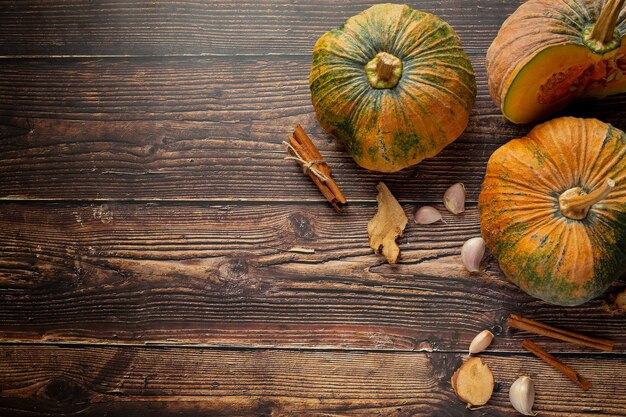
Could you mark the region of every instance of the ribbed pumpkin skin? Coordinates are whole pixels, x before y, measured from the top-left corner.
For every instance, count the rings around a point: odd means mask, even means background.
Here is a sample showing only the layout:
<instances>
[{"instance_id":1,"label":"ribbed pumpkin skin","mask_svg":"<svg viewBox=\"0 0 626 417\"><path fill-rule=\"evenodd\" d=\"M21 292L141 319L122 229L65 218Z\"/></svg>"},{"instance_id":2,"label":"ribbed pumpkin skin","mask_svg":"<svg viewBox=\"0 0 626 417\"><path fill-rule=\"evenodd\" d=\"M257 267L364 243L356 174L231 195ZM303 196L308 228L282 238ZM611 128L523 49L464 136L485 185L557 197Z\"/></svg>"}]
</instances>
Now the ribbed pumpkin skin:
<instances>
[{"instance_id":1,"label":"ribbed pumpkin skin","mask_svg":"<svg viewBox=\"0 0 626 417\"><path fill-rule=\"evenodd\" d=\"M349 19L344 26L326 33L317 42L314 48L310 82L312 101L319 123L344 144L357 163L367 169L384 172L394 172L417 163L438 153L461 134L467 125L476 94L474 72L456 34L450 26L435 16L412 9L406 5L378 4ZM380 52L388 52L401 60L403 67L402 75L397 85L390 89L375 89L368 83L364 66Z\"/></svg>"},{"instance_id":2,"label":"ribbed pumpkin skin","mask_svg":"<svg viewBox=\"0 0 626 417\"><path fill-rule=\"evenodd\" d=\"M592 52L584 43L583 38L585 29L595 24L606 0L528 0L506 19L487 53L486 64L490 94L495 104L501 108L515 76L538 54L550 48L567 45L578 46ZM621 11L616 29L622 39L622 50L626 43L626 10ZM560 60L555 60L552 64L555 73L559 71ZM518 123L528 122L531 120L523 120ZM598 59L603 57L599 54Z\"/></svg>"},{"instance_id":3,"label":"ribbed pumpkin skin","mask_svg":"<svg viewBox=\"0 0 626 417\"><path fill-rule=\"evenodd\" d=\"M546 122L534 128L527 137L513 140L501 147L491 156L479 200L482 235L507 277L527 293L551 303L568 306L581 304L601 294L612 282L626 271L626 135L618 129L594 119L581 119L565 117ZM585 220L573 220L563 216L558 201L559 195L571 188L580 186L588 193L603 183L608 178L614 179L616 185L607 198L593 205Z\"/></svg>"}]
</instances>

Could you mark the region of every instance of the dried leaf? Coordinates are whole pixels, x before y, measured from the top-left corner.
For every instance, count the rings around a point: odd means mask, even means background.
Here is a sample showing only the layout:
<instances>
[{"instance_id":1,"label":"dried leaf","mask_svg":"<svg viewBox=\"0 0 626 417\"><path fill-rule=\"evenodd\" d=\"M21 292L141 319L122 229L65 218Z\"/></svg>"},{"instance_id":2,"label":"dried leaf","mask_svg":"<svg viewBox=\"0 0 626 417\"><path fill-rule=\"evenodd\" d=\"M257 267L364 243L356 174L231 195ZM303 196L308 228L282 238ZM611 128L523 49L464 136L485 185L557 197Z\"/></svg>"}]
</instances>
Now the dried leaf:
<instances>
[{"instance_id":1,"label":"dried leaf","mask_svg":"<svg viewBox=\"0 0 626 417\"><path fill-rule=\"evenodd\" d=\"M467 403L468 408L485 405L491 397L494 387L494 378L488 366L479 358L473 357L464 363L453 375L451 382L453 388L459 399Z\"/></svg>"},{"instance_id":2,"label":"dried leaf","mask_svg":"<svg viewBox=\"0 0 626 417\"><path fill-rule=\"evenodd\" d=\"M377 254L382 246L382 253L386 260L392 264L396 263L400 254L400 249L396 243L396 239L401 236L408 222L408 219L403 209L384 183L380 182L376 187L379 192L377 196L378 210L376 214L368 223L369 244Z\"/></svg>"}]
</instances>

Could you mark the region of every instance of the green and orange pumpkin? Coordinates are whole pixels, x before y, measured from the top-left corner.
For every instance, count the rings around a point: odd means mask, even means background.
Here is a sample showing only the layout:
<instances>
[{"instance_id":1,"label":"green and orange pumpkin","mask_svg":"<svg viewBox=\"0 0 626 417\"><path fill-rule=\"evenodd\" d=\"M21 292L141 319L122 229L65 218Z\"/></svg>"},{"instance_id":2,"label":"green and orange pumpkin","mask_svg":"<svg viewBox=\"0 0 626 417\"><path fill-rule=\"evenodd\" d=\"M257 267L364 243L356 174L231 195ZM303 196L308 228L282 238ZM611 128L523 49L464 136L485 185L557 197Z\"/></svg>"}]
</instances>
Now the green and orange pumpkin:
<instances>
[{"instance_id":1,"label":"green and orange pumpkin","mask_svg":"<svg viewBox=\"0 0 626 417\"><path fill-rule=\"evenodd\" d=\"M513 140L499 148L490 158L479 201L482 235L507 277L526 292L540 299L559 305L579 305L599 295L617 278L626 272L626 133L595 119L583 119L564 117L547 122L536 127L525 137Z\"/></svg>"},{"instance_id":2,"label":"green and orange pumpkin","mask_svg":"<svg viewBox=\"0 0 626 417\"><path fill-rule=\"evenodd\" d=\"M544 119L568 106L573 100L583 97L599 97L626 92L626 12L623 8L624 0L528 0L519 7L504 23L488 51L486 62L490 94L506 118L515 123L526 123Z\"/></svg>"},{"instance_id":3,"label":"green and orange pumpkin","mask_svg":"<svg viewBox=\"0 0 626 417\"><path fill-rule=\"evenodd\" d=\"M315 43L310 80L312 102L321 125L343 143L358 164L367 169L384 172L394 172L415 164L438 153L464 132L476 94L474 72L455 32L448 24L433 15L416 10L405 5L378 4L351 18L341 27L325 34Z\"/></svg>"}]
</instances>

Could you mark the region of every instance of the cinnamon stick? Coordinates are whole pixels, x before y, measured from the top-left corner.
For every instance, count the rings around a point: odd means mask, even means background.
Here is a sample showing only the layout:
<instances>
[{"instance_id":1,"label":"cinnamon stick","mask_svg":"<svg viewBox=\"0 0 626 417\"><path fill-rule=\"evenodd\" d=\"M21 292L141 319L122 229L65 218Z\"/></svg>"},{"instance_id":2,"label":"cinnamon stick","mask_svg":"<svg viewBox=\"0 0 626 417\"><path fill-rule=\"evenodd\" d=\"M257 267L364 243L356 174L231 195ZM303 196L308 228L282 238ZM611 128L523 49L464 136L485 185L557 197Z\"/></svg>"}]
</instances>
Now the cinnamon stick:
<instances>
[{"instance_id":1,"label":"cinnamon stick","mask_svg":"<svg viewBox=\"0 0 626 417\"><path fill-rule=\"evenodd\" d=\"M532 341L527 339L522 342L522 347L532 353L539 358L556 369L578 385L585 391L591 388L592 384L584 377L577 372L572 368L557 359L535 343Z\"/></svg>"},{"instance_id":2,"label":"cinnamon stick","mask_svg":"<svg viewBox=\"0 0 626 417\"><path fill-rule=\"evenodd\" d=\"M331 170L320 153L299 123L295 128L294 133L289 138L288 151L292 157L287 159L294 159L303 167L303 171L309 176L325 197L337 211L341 210L339 204L346 204L346 199L333 178Z\"/></svg>"},{"instance_id":3,"label":"cinnamon stick","mask_svg":"<svg viewBox=\"0 0 626 417\"><path fill-rule=\"evenodd\" d=\"M563 341L569 342L580 345L585 346L604 351L612 351L614 347L614 342L605 339L597 338L562 329L545 324L538 321L526 318L515 314L511 314L508 319L508 325L513 328Z\"/></svg>"},{"instance_id":4,"label":"cinnamon stick","mask_svg":"<svg viewBox=\"0 0 626 417\"><path fill-rule=\"evenodd\" d=\"M294 136L290 136L290 143L294 150L290 149L289 148L289 152L294 158L298 158L298 154L305 162L298 161L302 164L306 163L311 163L314 159L310 156L310 152L297 141ZM319 177L315 175L315 171L309 168L306 172L320 190L326 199L334 206L333 201L335 200L335 196L329 187L325 186L324 180ZM322 172L321 170L318 171Z\"/></svg>"}]
</instances>

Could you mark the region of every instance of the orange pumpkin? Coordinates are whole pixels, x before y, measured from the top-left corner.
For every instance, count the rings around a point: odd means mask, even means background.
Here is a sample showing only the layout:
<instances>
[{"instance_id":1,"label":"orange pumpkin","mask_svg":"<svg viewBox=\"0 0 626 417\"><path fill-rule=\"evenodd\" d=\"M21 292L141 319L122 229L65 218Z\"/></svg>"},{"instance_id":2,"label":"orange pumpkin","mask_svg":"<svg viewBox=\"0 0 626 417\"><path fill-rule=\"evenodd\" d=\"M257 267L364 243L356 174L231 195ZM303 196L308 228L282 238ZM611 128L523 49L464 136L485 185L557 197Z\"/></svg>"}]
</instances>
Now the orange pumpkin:
<instances>
[{"instance_id":1,"label":"orange pumpkin","mask_svg":"<svg viewBox=\"0 0 626 417\"><path fill-rule=\"evenodd\" d=\"M527 0L504 23L488 51L486 62L490 94L506 118L515 123L525 123L543 119L563 109L576 98L592 96L599 97L626 92L626 11L621 9L625 0Z\"/></svg>"},{"instance_id":2,"label":"orange pumpkin","mask_svg":"<svg viewBox=\"0 0 626 417\"><path fill-rule=\"evenodd\" d=\"M564 117L547 122L536 127L526 137L513 140L501 147L491 156L479 200L482 235L507 277L527 293L551 303L562 305L578 305L601 294L612 282L626 271L626 136L622 131L595 119L583 119Z\"/></svg>"},{"instance_id":3,"label":"orange pumpkin","mask_svg":"<svg viewBox=\"0 0 626 417\"><path fill-rule=\"evenodd\" d=\"M349 19L342 27L326 33L315 43L310 80L312 102L321 125L343 143L358 164L367 169L384 172L394 172L417 163L438 153L464 132L476 94L476 88L473 70L456 34L448 24L433 15L412 9L406 5L378 4Z\"/></svg>"}]
</instances>

